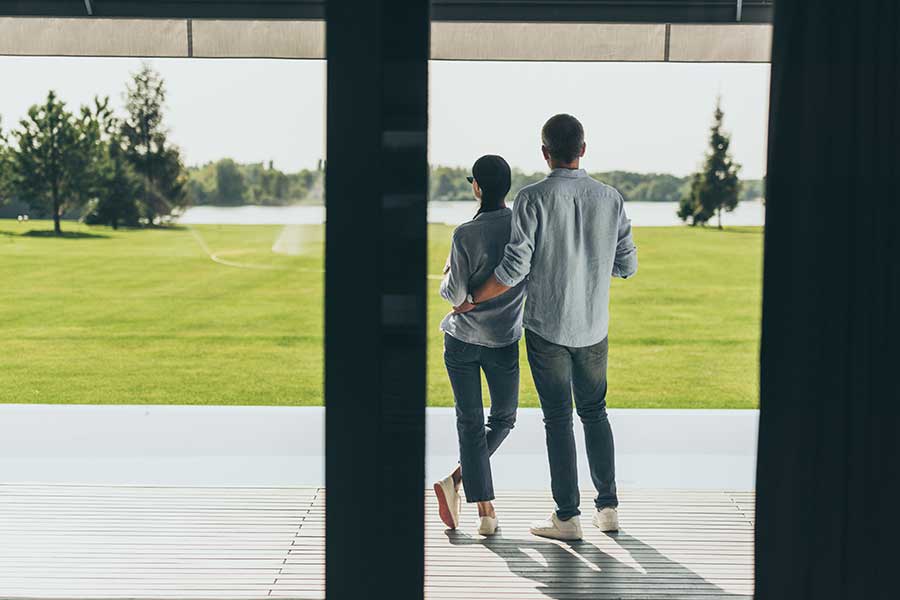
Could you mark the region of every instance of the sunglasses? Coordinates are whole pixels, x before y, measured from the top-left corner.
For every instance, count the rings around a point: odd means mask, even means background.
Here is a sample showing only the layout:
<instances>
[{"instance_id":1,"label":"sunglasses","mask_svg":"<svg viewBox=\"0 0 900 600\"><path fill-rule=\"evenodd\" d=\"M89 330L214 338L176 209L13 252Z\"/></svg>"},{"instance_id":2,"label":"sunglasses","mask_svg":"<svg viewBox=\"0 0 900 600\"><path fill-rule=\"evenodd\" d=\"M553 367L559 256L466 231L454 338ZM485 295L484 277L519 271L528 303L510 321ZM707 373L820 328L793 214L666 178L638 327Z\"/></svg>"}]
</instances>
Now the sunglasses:
<instances>
[{"instance_id":1,"label":"sunglasses","mask_svg":"<svg viewBox=\"0 0 900 600\"><path fill-rule=\"evenodd\" d=\"M474 177L470 176L466 176L466 179L471 185L474 181Z\"/></svg>"}]
</instances>

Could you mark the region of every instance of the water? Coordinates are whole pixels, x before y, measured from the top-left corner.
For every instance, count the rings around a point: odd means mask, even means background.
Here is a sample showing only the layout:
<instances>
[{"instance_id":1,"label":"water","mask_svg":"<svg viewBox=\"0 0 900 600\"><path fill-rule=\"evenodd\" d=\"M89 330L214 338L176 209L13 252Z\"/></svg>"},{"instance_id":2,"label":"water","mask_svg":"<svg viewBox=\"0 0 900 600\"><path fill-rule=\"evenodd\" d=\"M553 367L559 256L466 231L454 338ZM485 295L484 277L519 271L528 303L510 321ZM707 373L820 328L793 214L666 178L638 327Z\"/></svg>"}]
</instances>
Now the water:
<instances>
[{"instance_id":1,"label":"water","mask_svg":"<svg viewBox=\"0 0 900 600\"><path fill-rule=\"evenodd\" d=\"M200 206L187 209L177 222L184 224L300 225L321 224L325 219L325 207L320 205L275 207L253 206L225 207ZM683 224L677 217L677 202L629 202L624 206L634 226L678 226ZM456 225L471 219L476 210L475 202L433 202L428 205L428 223ZM723 224L727 226L763 226L765 210L762 201L741 202L735 211L723 214ZM711 224L718 222L714 218Z\"/></svg>"},{"instance_id":2,"label":"water","mask_svg":"<svg viewBox=\"0 0 900 600\"><path fill-rule=\"evenodd\" d=\"M179 224L190 224L269 225L307 225L324 223L325 217L325 207L320 205L273 207L265 206L242 206L232 207L200 206L188 208L178 220Z\"/></svg>"}]
</instances>

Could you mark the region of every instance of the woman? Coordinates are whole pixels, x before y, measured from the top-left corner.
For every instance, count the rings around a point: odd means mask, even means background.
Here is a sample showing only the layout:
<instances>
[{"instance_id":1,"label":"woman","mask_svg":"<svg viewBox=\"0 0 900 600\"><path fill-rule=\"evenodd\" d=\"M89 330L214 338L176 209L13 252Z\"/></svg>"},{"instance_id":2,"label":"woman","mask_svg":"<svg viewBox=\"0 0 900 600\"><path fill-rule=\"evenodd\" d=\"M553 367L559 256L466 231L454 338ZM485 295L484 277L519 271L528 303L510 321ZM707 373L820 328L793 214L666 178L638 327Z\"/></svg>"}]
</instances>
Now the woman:
<instances>
[{"instance_id":1,"label":"woman","mask_svg":"<svg viewBox=\"0 0 900 600\"><path fill-rule=\"evenodd\" d=\"M522 311L525 291L524 282L506 293L463 313L453 311L444 318L440 326L445 335L444 359L454 395L461 462L450 475L434 484L441 520L451 529L458 527L460 506L459 486L462 482L467 502L477 504L479 519L477 529L481 535L493 535L499 526L493 503L494 493L489 458L514 426L518 402L519 372L518 344L522 329ZM453 232L451 248L440 289L441 296L457 309L471 302L471 292L488 278L499 263L509 239L512 212L504 203L511 184L510 167L501 156L486 155L476 161L468 178L480 206L473 220L462 224ZM482 399L481 370L485 374L491 398L490 413L485 427Z\"/></svg>"}]
</instances>

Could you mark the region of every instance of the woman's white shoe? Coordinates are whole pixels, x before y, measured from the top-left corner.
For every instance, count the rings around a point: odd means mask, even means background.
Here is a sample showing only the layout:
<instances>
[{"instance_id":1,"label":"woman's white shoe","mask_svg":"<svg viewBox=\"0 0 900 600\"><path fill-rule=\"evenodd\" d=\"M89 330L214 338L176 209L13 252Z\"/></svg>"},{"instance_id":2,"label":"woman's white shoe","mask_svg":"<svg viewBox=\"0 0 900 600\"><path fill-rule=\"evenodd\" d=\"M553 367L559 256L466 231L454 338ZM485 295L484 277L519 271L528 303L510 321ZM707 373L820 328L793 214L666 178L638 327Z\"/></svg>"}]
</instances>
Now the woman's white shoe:
<instances>
[{"instance_id":1,"label":"woman's white shoe","mask_svg":"<svg viewBox=\"0 0 900 600\"><path fill-rule=\"evenodd\" d=\"M489 516L481 516L479 518L477 531L479 535L490 536L495 534L498 528L498 520L496 516L493 517Z\"/></svg>"},{"instance_id":2,"label":"woman's white shoe","mask_svg":"<svg viewBox=\"0 0 900 600\"><path fill-rule=\"evenodd\" d=\"M459 522L459 518L461 499L457 488L451 475L434 484L434 490L438 501L439 509L439 515L443 523L450 529L456 529Z\"/></svg>"}]
</instances>

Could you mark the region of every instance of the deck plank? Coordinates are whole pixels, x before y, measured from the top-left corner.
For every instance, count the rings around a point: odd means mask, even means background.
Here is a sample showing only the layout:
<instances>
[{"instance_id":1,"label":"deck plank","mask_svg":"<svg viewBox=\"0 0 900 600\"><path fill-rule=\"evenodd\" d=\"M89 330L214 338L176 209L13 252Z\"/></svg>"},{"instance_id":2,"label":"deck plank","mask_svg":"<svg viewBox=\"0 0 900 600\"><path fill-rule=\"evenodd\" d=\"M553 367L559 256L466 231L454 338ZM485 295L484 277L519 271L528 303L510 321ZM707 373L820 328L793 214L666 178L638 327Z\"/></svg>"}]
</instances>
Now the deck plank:
<instances>
[{"instance_id":1,"label":"deck plank","mask_svg":"<svg viewBox=\"0 0 900 600\"><path fill-rule=\"evenodd\" d=\"M0 598L267 598L324 598L325 492L316 488L239 488L0 484ZM473 533L475 512L466 505L460 530L449 533L438 520L430 496L426 509L426 596L429 600L532 599L576 600L617 598L649 600L751 598L753 590L753 546L754 494L745 492L657 490L631 490L621 493L621 533L608 535L591 528L589 512L584 518L585 540L569 544L536 539L527 532L530 521L547 515L554 508L548 493L523 491L505 493L496 503L502 531L489 540Z\"/></svg>"}]
</instances>

